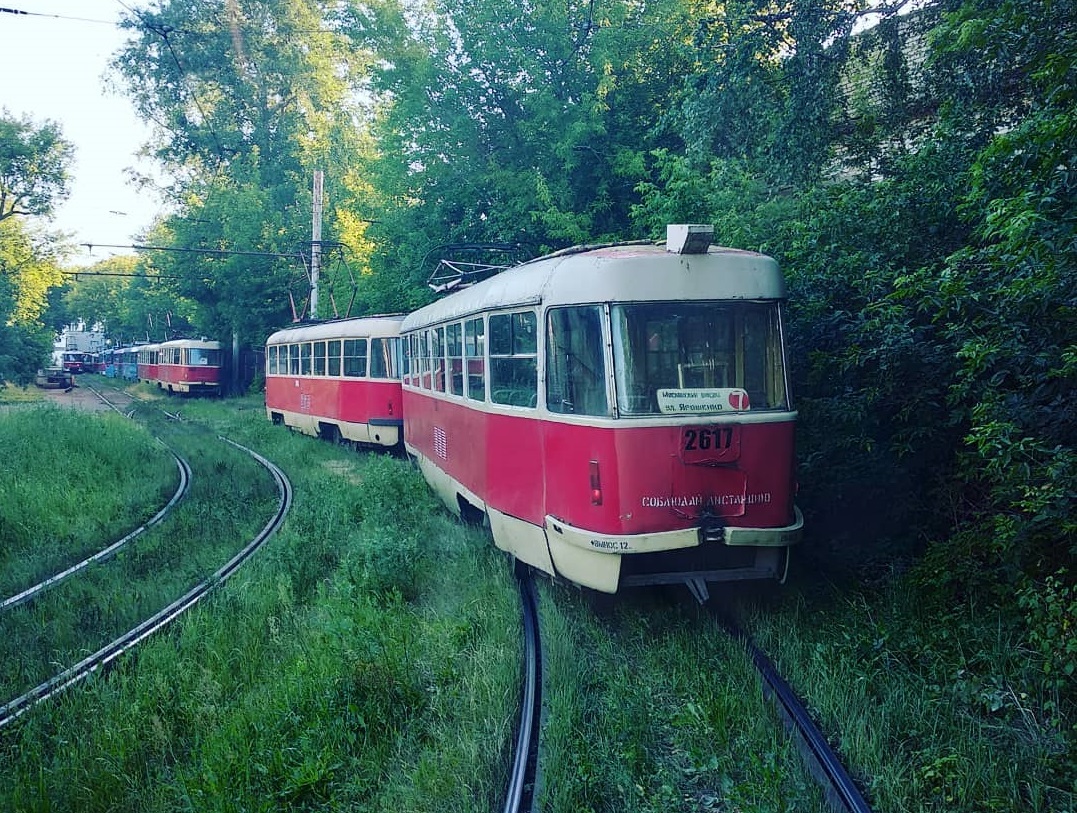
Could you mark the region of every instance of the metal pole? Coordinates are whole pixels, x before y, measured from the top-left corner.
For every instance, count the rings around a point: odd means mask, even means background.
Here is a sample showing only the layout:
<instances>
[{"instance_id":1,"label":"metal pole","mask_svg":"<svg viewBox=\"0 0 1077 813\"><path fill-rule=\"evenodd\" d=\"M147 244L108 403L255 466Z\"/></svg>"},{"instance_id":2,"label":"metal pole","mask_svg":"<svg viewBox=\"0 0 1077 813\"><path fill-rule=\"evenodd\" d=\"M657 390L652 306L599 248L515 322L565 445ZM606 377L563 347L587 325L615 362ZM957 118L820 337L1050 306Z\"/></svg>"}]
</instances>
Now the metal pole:
<instances>
[{"instance_id":1,"label":"metal pole","mask_svg":"<svg viewBox=\"0 0 1077 813\"><path fill-rule=\"evenodd\" d=\"M312 242L311 261L311 279L310 314L312 319L318 319L318 285L320 268L322 223L323 187L323 173L320 169L314 172L313 187Z\"/></svg>"}]
</instances>

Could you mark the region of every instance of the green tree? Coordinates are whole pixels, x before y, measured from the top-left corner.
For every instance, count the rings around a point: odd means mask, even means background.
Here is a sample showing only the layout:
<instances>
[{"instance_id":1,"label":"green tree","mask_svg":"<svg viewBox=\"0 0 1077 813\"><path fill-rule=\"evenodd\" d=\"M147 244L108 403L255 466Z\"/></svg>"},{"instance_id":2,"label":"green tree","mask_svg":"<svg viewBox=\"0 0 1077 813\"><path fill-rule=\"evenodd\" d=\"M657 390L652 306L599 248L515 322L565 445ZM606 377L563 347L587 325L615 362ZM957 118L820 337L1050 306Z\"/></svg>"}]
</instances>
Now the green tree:
<instances>
[{"instance_id":1,"label":"green tree","mask_svg":"<svg viewBox=\"0 0 1077 813\"><path fill-rule=\"evenodd\" d=\"M289 297L291 278L302 273L299 251L310 238L310 186L313 169L326 168L330 200L349 199L341 190L349 160L367 56L340 32L351 9L338 3L282 0L267 2L168 0L149 10L132 12L124 23L135 36L114 62L142 116L159 124L152 151L177 179L173 214L165 230L174 248L188 251L153 258L164 276L182 276L176 292L198 304L193 318L199 330L226 340L232 335L257 345L290 314ZM292 260L271 261L270 254L288 255ZM339 219L330 211L330 229Z\"/></svg>"},{"instance_id":2,"label":"green tree","mask_svg":"<svg viewBox=\"0 0 1077 813\"><path fill-rule=\"evenodd\" d=\"M21 119L13 118L5 108L0 114L0 221L16 216L46 216L51 214L55 206L67 196L68 169L73 157L73 146L62 138L58 125L49 121L37 127L27 116Z\"/></svg>"}]
</instances>

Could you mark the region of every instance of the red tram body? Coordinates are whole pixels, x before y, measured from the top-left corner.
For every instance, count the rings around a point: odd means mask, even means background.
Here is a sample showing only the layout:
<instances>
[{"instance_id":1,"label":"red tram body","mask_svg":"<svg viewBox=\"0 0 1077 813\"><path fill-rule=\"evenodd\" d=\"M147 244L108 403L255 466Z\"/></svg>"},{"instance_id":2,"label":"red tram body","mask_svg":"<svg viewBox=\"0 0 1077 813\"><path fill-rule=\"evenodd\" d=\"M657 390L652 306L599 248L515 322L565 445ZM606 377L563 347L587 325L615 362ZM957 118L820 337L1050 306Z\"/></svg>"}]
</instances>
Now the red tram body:
<instances>
[{"instance_id":1,"label":"red tram body","mask_svg":"<svg viewBox=\"0 0 1077 813\"><path fill-rule=\"evenodd\" d=\"M403 418L400 373L400 326L403 316L392 315L349 319L298 326L277 331L268 338L266 348L266 409L268 418L306 433L331 440L390 447L398 446L402 440Z\"/></svg>"},{"instance_id":2,"label":"red tram body","mask_svg":"<svg viewBox=\"0 0 1077 813\"><path fill-rule=\"evenodd\" d=\"M151 380L156 382L159 387L170 393L220 395L222 356L220 342L201 339L175 339L153 346L156 364L151 370L155 375Z\"/></svg>"},{"instance_id":3,"label":"red tram body","mask_svg":"<svg viewBox=\"0 0 1077 813\"><path fill-rule=\"evenodd\" d=\"M781 316L785 284L774 260L764 255L709 246L709 231L673 226L668 247L638 244L568 250L518 266L410 314L403 323L405 446L439 496L452 508L488 520L497 546L541 570L607 593L635 585L685 582L702 600L708 581L785 577L789 546L799 540L803 519L794 504L794 423L785 366Z\"/></svg>"},{"instance_id":4,"label":"red tram body","mask_svg":"<svg viewBox=\"0 0 1077 813\"><path fill-rule=\"evenodd\" d=\"M159 376L159 344L147 344L136 347L137 380L150 383L157 383Z\"/></svg>"}]
</instances>

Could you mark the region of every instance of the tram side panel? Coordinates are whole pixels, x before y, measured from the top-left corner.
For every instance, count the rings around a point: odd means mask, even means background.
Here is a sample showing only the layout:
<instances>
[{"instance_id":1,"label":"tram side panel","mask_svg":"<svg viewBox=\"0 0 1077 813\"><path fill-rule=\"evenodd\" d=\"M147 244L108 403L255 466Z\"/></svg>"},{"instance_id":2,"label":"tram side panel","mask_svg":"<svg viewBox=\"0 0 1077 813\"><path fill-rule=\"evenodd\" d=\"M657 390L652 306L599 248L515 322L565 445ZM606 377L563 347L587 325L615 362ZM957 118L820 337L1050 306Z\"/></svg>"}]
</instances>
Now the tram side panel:
<instances>
[{"instance_id":1,"label":"tram side panel","mask_svg":"<svg viewBox=\"0 0 1077 813\"><path fill-rule=\"evenodd\" d=\"M473 508L485 512L496 546L526 563L550 573L554 572L543 526L543 440L541 423L532 417L490 412L473 402L436 398L405 388L405 441L408 450L441 500L453 511L461 510L460 498Z\"/></svg>"},{"instance_id":2,"label":"tram side panel","mask_svg":"<svg viewBox=\"0 0 1077 813\"><path fill-rule=\"evenodd\" d=\"M278 415L284 424L311 436L325 435L332 428L339 433L340 438L358 443L393 446L400 442L402 435L402 401L399 381L360 378L348 379L325 377L283 376L271 375L266 378L266 410L271 419Z\"/></svg>"}]
</instances>

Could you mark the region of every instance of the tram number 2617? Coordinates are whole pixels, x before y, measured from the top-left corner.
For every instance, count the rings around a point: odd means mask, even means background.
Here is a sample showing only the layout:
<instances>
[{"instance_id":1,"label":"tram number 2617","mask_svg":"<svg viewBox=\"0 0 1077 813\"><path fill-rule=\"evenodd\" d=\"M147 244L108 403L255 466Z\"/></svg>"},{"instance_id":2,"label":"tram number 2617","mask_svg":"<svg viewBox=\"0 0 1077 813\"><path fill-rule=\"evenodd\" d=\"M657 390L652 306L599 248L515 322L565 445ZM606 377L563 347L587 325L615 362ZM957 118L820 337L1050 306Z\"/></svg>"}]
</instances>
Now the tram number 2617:
<instances>
[{"instance_id":1,"label":"tram number 2617","mask_svg":"<svg viewBox=\"0 0 1077 813\"><path fill-rule=\"evenodd\" d=\"M711 428L702 428L698 429L686 428L683 434L683 451L702 451L715 450L719 451L729 449L732 444L734 431L732 426Z\"/></svg>"}]
</instances>

